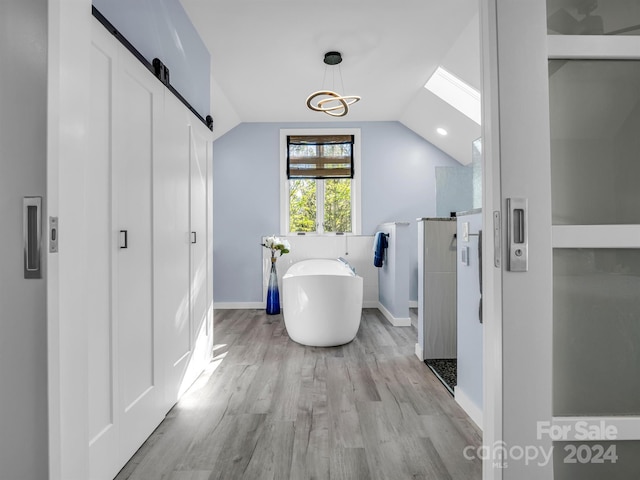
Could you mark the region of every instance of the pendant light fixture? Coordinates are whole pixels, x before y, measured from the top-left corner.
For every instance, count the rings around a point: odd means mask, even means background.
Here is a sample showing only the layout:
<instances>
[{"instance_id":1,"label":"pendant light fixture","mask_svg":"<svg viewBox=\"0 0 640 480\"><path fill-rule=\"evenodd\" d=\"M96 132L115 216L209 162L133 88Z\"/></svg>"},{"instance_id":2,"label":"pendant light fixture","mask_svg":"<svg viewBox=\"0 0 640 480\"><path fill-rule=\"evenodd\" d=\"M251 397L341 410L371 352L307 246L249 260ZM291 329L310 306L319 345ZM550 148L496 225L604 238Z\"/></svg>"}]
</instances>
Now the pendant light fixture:
<instances>
[{"instance_id":1,"label":"pendant light fixture","mask_svg":"<svg viewBox=\"0 0 640 480\"><path fill-rule=\"evenodd\" d=\"M314 92L307 98L306 103L309 109L327 114L334 117L341 117L347 115L349 110L349 106L359 101L362 98L358 96L344 96L335 92L335 70L336 68L340 77L340 82L342 90L344 91L342 76L339 64L343 61L340 53L335 51L325 52L324 61L327 66L325 69L325 74L323 80L323 88L325 82L328 66L334 70L332 73L333 79L333 90L324 89Z\"/></svg>"}]
</instances>

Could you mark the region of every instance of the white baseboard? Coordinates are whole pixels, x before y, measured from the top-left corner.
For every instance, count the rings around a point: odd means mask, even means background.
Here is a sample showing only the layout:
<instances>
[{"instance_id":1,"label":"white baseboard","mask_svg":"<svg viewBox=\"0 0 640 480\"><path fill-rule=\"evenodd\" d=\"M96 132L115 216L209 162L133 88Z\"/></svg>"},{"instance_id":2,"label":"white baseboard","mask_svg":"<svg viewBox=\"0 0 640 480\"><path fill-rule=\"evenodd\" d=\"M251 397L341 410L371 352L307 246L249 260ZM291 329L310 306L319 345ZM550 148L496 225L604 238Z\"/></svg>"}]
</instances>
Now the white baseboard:
<instances>
[{"instance_id":1,"label":"white baseboard","mask_svg":"<svg viewBox=\"0 0 640 480\"><path fill-rule=\"evenodd\" d=\"M213 305L214 310L217 309L223 310L224 309L265 309L265 302L215 302Z\"/></svg>"},{"instance_id":2,"label":"white baseboard","mask_svg":"<svg viewBox=\"0 0 640 480\"><path fill-rule=\"evenodd\" d=\"M394 317L380 302L371 300L363 302L363 308L377 308L393 326L411 326L411 318L402 318ZM215 302L212 308L221 310L230 309L265 309L265 302Z\"/></svg>"},{"instance_id":3,"label":"white baseboard","mask_svg":"<svg viewBox=\"0 0 640 480\"><path fill-rule=\"evenodd\" d=\"M462 389L457 386L454 389L454 397L456 401L463 409L477 426L481 431L483 427L483 411L466 395Z\"/></svg>"},{"instance_id":4,"label":"white baseboard","mask_svg":"<svg viewBox=\"0 0 640 480\"><path fill-rule=\"evenodd\" d=\"M394 317L379 301L377 306L380 311L390 323L394 326L411 326L411 320L409 317L405 318Z\"/></svg>"},{"instance_id":5,"label":"white baseboard","mask_svg":"<svg viewBox=\"0 0 640 480\"><path fill-rule=\"evenodd\" d=\"M409 302L409 308L418 308L418 302L416 299L415 301L411 300Z\"/></svg>"},{"instance_id":6,"label":"white baseboard","mask_svg":"<svg viewBox=\"0 0 640 480\"><path fill-rule=\"evenodd\" d=\"M421 344L416 343L415 346L415 352L416 356L421 360L419 361L424 361L424 357L423 350L420 345Z\"/></svg>"},{"instance_id":7,"label":"white baseboard","mask_svg":"<svg viewBox=\"0 0 640 480\"><path fill-rule=\"evenodd\" d=\"M264 302L215 302L213 306L215 310L216 309L262 309L266 308ZM365 300L363 303L363 308L379 308L380 304L377 300Z\"/></svg>"}]
</instances>

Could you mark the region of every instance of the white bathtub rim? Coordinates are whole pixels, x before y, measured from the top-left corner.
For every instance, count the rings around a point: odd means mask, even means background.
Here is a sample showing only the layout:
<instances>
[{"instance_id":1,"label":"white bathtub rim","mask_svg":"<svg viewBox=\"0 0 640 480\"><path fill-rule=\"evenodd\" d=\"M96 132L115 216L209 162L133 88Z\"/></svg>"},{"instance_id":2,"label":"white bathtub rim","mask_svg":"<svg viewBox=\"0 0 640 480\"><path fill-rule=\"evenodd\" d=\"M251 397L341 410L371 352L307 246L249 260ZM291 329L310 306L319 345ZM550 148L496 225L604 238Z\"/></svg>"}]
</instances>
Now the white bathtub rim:
<instances>
[{"instance_id":1,"label":"white bathtub rim","mask_svg":"<svg viewBox=\"0 0 640 480\"><path fill-rule=\"evenodd\" d=\"M339 276L360 277L349 264L342 260L334 258L312 258L299 261L290 265L283 277L284 278L307 276ZM298 271L307 266L311 267L313 265L329 266L330 270L312 271Z\"/></svg>"}]
</instances>

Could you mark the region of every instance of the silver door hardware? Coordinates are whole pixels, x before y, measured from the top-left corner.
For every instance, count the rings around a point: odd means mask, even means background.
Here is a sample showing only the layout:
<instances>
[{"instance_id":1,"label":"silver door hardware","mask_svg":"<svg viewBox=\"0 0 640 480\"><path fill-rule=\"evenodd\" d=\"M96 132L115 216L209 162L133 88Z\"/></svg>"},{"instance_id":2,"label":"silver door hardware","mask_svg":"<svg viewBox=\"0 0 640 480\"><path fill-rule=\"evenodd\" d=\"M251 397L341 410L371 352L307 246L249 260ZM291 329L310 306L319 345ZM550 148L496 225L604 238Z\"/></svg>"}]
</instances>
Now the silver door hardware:
<instances>
[{"instance_id":1,"label":"silver door hardware","mask_svg":"<svg viewBox=\"0 0 640 480\"><path fill-rule=\"evenodd\" d=\"M127 249L128 247L128 231L126 230L120 230L120 239L119 248L122 249Z\"/></svg>"},{"instance_id":2,"label":"silver door hardware","mask_svg":"<svg viewBox=\"0 0 640 480\"><path fill-rule=\"evenodd\" d=\"M499 211L493 211L493 223L494 245L494 267L501 268L501 215Z\"/></svg>"},{"instance_id":3,"label":"silver door hardware","mask_svg":"<svg viewBox=\"0 0 640 480\"><path fill-rule=\"evenodd\" d=\"M41 248L42 234L41 215L42 197L23 197L23 239L24 261L24 279L37 279L42 278L41 263Z\"/></svg>"},{"instance_id":4,"label":"silver door hardware","mask_svg":"<svg viewBox=\"0 0 640 480\"><path fill-rule=\"evenodd\" d=\"M49 253L58 253L58 238L59 234L58 221L58 217L54 217L50 216L49 219Z\"/></svg>"},{"instance_id":5,"label":"silver door hardware","mask_svg":"<svg viewBox=\"0 0 640 480\"><path fill-rule=\"evenodd\" d=\"M191 234L191 242L192 244L196 244L197 242L197 233L194 231L192 231Z\"/></svg>"},{"instance_id":6,"label":"silver door hardware","mask_svg":"<svg viewBox=\"0 0 640 480\"><path fill-rule=\"evenodd\" d=\"M507 198L508 222L508 231L509 261L508 270L514 272L528 272L528 202L526 198Z\"/></svg>"}]
</instances>

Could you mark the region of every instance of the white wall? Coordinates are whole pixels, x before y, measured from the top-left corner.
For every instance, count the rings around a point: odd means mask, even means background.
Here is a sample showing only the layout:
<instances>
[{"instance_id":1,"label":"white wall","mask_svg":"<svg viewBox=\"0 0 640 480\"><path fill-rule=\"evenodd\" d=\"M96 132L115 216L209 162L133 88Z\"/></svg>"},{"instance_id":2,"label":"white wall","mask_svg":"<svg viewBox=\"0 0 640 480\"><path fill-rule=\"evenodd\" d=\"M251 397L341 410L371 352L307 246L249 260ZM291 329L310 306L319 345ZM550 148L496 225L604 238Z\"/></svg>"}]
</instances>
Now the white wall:
<instances>
[{"instance_id":1,"label":"white wall","mask_svg":"<svg viewBox=\"0 0 640 480\"><path fill-rule=\"evenodd\" d=\"M455 395L456 399L478 425L482 428L483 388L483 325L480 321L479 313L481 296L479 279L480 270L478 250L479 238L476 234L482 229L482 214L480 210L473 213L461 215L457 218L457 368L457 385L455 389ZM463 223L468 223L470 235L466 242L463 237ZM462 262L462 250L468 253L467 262Z\"/></svg>"},{"instance_id":2,"label":"white wall","mask_svg":"<svg viewBox=\"0 0 640 480\"><path fill-rule=\"evenodd\" d=\"M46 305L46 271L41 279L24 280L23 275L22 240L22 196L42 196L46 203L46 142L47 0L3 0L0 4L0 18L4 19L0 33L0 86L0 229L2 233L2 247L0 253L0 377L0 477L14 480L47 479L48 456L47 447L47 345ZM46 262L46 253L41 259Z\"/></svg>"}]
</instances>

